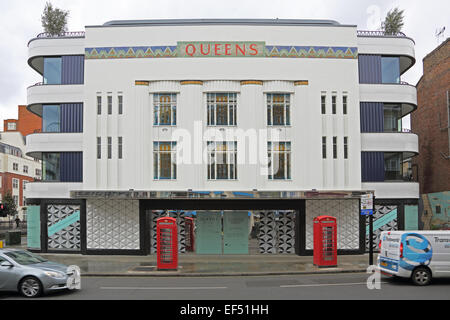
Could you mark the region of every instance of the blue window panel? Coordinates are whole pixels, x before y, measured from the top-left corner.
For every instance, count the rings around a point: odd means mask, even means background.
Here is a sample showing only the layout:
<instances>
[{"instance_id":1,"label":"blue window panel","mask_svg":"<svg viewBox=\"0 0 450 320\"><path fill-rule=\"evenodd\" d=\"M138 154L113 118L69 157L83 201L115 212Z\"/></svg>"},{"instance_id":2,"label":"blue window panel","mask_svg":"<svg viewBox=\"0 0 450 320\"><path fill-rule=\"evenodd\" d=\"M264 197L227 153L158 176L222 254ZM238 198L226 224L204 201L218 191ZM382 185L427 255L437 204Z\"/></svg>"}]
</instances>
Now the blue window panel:
<instances>
[{"instance_id":1,"label":"blue window panel","mask_svg":"<svg viewBox=\"0 0 450 320\"><path fill-rule=\"evenodd\" d=\"M69 104L61 104L60 116L61 118L60 122L61 122L61 132L83 132L83 103L71 103Z\"/></svg>"},{"instance_id":2,"label":"blue window panel","mask_svg":"<svg viewBox=\"0 0 450 320\"><path fill-rule=\"evenodd\" d=\"M399 57L381 57L381 67L382 79L382 83L400 83L400 62Z\"/></svg>"},{"instance_id":3,"label":"blue window panel","mask_svg":"<svg viewBox=\"0 0 450 320\"><path fill-rule=\"evenodd\" d=\"M380 182L384 181L384 175L385 177L384 168L384 152L361 152L361 171L362 182Z\"/></svg>"},{"instance_id":4,"label":"blue window panel","mask_svg":"<svg viewBox=\"0 0 450 320\"><path fill-rule=\"evenodd\" d=\"M58 105L43 105L42 118L42 131L45 132L60 132L60 106Z\"/></svg>"},{"instance_id":5,"label":"blue window panel","mask_svg":"<svg viewBox=\"0 0 450 320\"><path fill-rule=\"evenodd\" d=\"M381 62L381 55L358 55L359 75L359 82L369 84L378 84L382 83Z\"/></svg>"},{"instance_id":6,"label":"blue window panel","mask_svg":"<svg viewBox=\"0 0 450 320\"><path fill-rule=\"evenodd\" d=\"M360 102L360 128L362 133L377 132L384 132L384 104L379 102Z\"/></svg>"},{"instance_id":7,"label":"blue window panel","mask_svg":"<svg viewBox=\"0 0 450 320\"><path fill-rule=\"evenodd\" d=\"M61 84L84 84L84 56L62 56L61 61Z\"/></svg>"},{"instance_id":8,"label":"blue window panel","mask_svg":"<svg viewBox=\"0 0 450 320\"><path fill-rule=\"evenodd\" d=\"M83 161L82 152L64 152L60 154L60 182L83 182Z\"/></svg>"},{"instance_id":9,"label":"blue window panel","mask_svg":"<svg viewBox=\"0 0 450 320\"><path fill-rule=\"evenodd\" d=\"M61 57L45 57L44 60L43 81L44 84L61 84L62 62L62 61Z\"/></svg>"}]
</instances>

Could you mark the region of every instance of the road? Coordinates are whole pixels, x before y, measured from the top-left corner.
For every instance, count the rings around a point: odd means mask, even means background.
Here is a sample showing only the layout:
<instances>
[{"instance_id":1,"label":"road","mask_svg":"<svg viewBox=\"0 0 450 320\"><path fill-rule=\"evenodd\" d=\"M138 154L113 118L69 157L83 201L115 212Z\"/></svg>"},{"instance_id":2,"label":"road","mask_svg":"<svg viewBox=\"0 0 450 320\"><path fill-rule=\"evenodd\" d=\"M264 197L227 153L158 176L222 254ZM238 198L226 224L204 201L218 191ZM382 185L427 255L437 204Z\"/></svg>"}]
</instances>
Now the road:
<instances>
[{"instance_id":1,"label":"road","mask_svg":"<svg viewBox=\"0 0 450 320\"><path fill-rule=\"evenodd\" d=\"M82 277L81 290L68 292L67 291L55 293L38 298L40 300L169 300L300 300L353 300L357 299L378 300L399 300L450 299L450 279L435 279L432 285L425 287L418 287L411 284L408 280L381 276L381 288L369 290L367 286L368 273L342 273L340 274L318 274L310 275L231 277L206 277L202 278L192 277ZM23 299L18 294L10 293L0 293L0 300Z\"/></svg>"}]
</instances>

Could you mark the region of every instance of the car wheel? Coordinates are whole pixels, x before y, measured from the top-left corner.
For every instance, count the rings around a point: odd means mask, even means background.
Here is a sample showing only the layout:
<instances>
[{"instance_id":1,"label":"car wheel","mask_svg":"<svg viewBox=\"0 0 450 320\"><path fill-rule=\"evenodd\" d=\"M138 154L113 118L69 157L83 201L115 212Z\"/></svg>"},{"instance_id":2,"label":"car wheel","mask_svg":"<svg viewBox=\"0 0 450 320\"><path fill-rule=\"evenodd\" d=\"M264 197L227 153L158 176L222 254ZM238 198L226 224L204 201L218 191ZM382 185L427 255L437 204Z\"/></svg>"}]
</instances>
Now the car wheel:
<instances>
[{"instance_id":1,"label":"car wheel","mask_svg":"<svg viewBox=\"0 0 450 320\"><path fill-rule=\"evenodd\" d=\"M19 289L20 293L24 296L28 298L32 298L37 297L42 293L42 286L40 282L37 278L33 277L30 276L25 278L20 282Z\"/></svg>"},{"instance_id":2,"label":"car wheel","mask_svg":"<svg viewBox=\"0 0 450 320\"><path fill-rule=\"evenodd\" d=\"M423 286L430 284L432 277L431 273L429 269L424 267L419 267L415 269L412 274L412 280L416 285Z\"/></svg>"}]
</instances>

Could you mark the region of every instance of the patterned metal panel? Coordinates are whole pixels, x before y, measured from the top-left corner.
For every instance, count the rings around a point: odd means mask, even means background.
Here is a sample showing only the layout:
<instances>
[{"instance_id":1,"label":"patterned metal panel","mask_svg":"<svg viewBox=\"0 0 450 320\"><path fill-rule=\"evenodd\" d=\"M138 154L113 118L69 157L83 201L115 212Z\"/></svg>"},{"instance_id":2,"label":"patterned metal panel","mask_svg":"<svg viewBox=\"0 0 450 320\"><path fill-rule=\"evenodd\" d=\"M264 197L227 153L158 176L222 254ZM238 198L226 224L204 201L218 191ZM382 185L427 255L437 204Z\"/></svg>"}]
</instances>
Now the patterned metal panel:
<instances>
[{"instance_id":1,"label":"patterned metal panel","mask_svg":"<svg viewBox=\"0 0 450 320\"><path fill-rule=\"evenodd\" d=\"M135 200L128 201L114 200L88 200L86 208L86 227L87 249L119 249L136 250L140 249L139 207L139 201Z\"/></svg>"},{"instance_id":2,"label":"patterned metal panel","mask_svg":"<svg viewBox=\"0 0 450 320\"><path fill-rule=\"evenodd\" d=\"M294 211L260 211L259 234L258 233L259 248L259 252L263 254L290 253L295 253L295 219L296 215Z\"/></svg>"},{"instance_id":3,"label":"patterned metal panel","mask_svg":"<svg viewBox=\"0 0 450 320\"><path fill-rule=\"evenodd\" d=\"M318 216L323 215L329 215L337 218L337 235L338 249L355 250L359 249L359 236L360 232L359 227L359 201L355 199L350 199L346 200L306 200L306 250L313 250L313 219Z\"/></svg>"},{"instance_id":4,"label":"patterned metal panel","mask_svg":"<svg viewBox=\"0 0 450 320\"><path fill-rule=\"evenodd\" d=\"M362 133L371 132L384 132L384 104L379 102L360 102L360 130Z\"/></svg>"},{"instance_id":5,"label":"patterned metal panel","mask_svg":"<svg viewBox=\"0 0 450 320\"><path fill-rule=\"evenodd\" d=\"M277 253L276 247L277 245L276 236L277 238L277 232L276 228L275 215L273 211L267 212L269 211L264 211L260 213L260 221L258 239L259 243L259 247L260 253L267 254L273 254Z\"/></svg>"},{"instance_id":6,"label":"patterned metal panel","mask_svg":"<svg viewBox=\"0 0 450 320\"><path fill-rule=\"evenodd\" d=\"M361 174L362 182L379 182L384 181L385 176L384 161L384 152L361 152Z\"/></svg>"},{"instance_id":7,"label":"patterned metal panel","mask_svg":"<svg viewBox=\"0 0 450 320\"><path fill-rule=\"evenodd\" d=\"M359 75L359 82L369 84L378 84L382 82L381 67L381 55L370 55L360 54L358 55Z\"/></svg>"},{"instance_id":8,"label":"patterned metal panel","mask_svg":"<svg viewBox=\"0 0 450 320\"><path fill-rule=\"evenodd\" d=\"M83 103L71 103L69 104L60 104L60 132L83 132Z\"/></svg>"},{"instance_id":9,"label":"patterned metal panel","mask_svg":"<svg viewBox=\"0 0 450 320\"><path fill-rule=\"evenodd\" d=\"M277 221L278 233L278 253L295 253L295 211L279 211L279 220Z\"/></svg>"},{"instance_id":10,"label":"patterned metal panel","mask_svg":"<svg viewBox=\"0 0 450 320\"><path fill-rule=\"evenodd\" d=\"M398 230L398 216L397 211L398 207L394 205L392 206L375 205L374 209L373 222L373 249L377 252L381 231L393 231ZM366 225L366 251L370 250L369 249L369 222L367 218Z\"/></svg>"},{"instance_id":11,"label":"patterned metal panel","mask_svg":"<svg viewBox=\"0 0 450 320\"><path fill-rule=\"evenodd\" d=\"M61 77L61 84L84 84L84 56L82 55L80 56L62 56Z\"/></svg>"},{"instance_id":12,"label":"patterned metal panel","mask_svg":"<svg viewBox=\"0 0 450 320\"><path fill-rule=\"evenodd\" d=\"M80 205L47 205L47 212L48 244L48 249L55 249L79 251L81 249L80 232L80 223L79 219L80 209Z\"/></svg>"}]
</instances>

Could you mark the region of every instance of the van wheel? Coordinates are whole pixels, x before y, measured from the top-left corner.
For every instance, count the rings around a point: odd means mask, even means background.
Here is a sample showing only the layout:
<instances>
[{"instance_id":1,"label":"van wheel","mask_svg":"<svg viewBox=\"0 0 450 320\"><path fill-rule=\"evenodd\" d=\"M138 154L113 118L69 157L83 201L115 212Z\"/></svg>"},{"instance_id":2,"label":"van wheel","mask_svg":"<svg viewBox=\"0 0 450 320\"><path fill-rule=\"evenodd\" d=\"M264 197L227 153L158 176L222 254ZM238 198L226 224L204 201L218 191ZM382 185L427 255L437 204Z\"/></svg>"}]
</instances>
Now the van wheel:
<instances>
[{"instance_id":1,"label":"van wheel","mask_svg":"<svg viewBox=\"0 0 450 320\"><path fill-rule=\"evenodd\" d=\"M37 278L30 276L25 278L20 282L19 289L20 293L24 296L28 298L34 298L40 296L42 292L42 286L40 282Z\"/></svg>"},{"instance_id":2,"label":"van wheel","mask_svg":"<svg viewBox=\"0 0 450 320\"><path fill-rule=\"evenodd\" d=\"M417 267L413 272L411 277L414 284L421 286L429 285L431 281L432 277L431 273L429 269L424 267Z\"/></svg>"}]
</instances>

